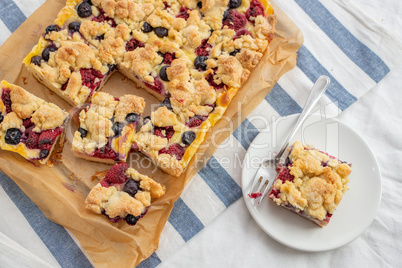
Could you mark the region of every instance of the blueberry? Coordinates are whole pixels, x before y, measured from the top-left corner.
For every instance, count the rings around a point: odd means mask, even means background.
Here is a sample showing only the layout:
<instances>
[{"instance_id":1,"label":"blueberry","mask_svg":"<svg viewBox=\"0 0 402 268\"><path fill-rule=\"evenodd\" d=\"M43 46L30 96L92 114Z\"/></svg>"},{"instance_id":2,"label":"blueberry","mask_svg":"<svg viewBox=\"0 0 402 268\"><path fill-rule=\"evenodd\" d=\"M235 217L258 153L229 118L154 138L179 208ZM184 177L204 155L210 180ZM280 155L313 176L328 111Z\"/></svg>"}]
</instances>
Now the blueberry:
<instances>
[{"instance_id":1,"label":"blueberry","mask_svg":"<svg viewBox=\"0 0 402 268\"><path fill-rule=\"evenodd\" d=\"M58 32L60 29L61 28L57 25L48 25L50 26L46 27L45 34L47 34L53 31L54 31Z\"/></svg>"},{"instance_id":2,"label":"blueberry","mask_svg":"<svg viewBox=\"0 0 402 268\"><path fill-rule=\"evenodd\" d=\"M137 193L140 188L140 183L132 179L128 179L130 180L127 180L123 187L123 191L127 193L131 196L134 197L136 193Z\"/></svg>"},{"instance_id":3,"label":"blueberry","mask_svg":"<svg viewBox=\"0 0 402 268\"><path fill-rule=\"evenodd\" d=\"M43 149L40 151L39 158L42 159L46 158L49 154L49 150L47 149Z\"/></svg>"},{"instance_id":4,"label":"blueberry","mask_svg":"<svg viewBox=\"0 0 402 268\"><path fill-rule=\"evenodd\" d=\"M229 55L234 56L241 51L239 50L241 49L235 49L235 50L229 53Z\"/></svg>"},{"instance_id":5,"label":"blueberry","mask_svg":"<svg viewBox=\"0 0 402 268\"><path fill-rule=\"evenodd\" d=\"M117 64L110 64L106 65L108 66L108 73L112 72L113 71L117 68L116 65Z\"/></svg>"},{"instance_id":6,"label":"blueberry","mask_svg":"<svg viewBox=\"0 0 402 268\"><path fill-rule=\"evenodd\" d=\"M157 36L161 38L167 36L168 36L168 29L163 27L157 27L153 29L155 30L154 31Z\"/></svg>"},{"instance_id":7,"label":"blueberry","mask_svg":"<svg viewBox=\"0 0 402 268\"><path fill-rule=\"evenodd\" d=\"M103 34L98 36L94 39L100 40L104 40L105 34Z\"/></svg>"},{"instance_id":8,"label":"blueberry","mask_svg":"<svg viewBox=\"0 0 402 268\"><path fill-rule=\"evenodd\" d=\"M226 20L227 16L229 15L230 11L228 8L224 13L223 16L223 20L222 18L223 21Z\"/></svg>"},{"instance_id":9,"label":"blueberry","mask_svg":"<svg viewBox=\"0 0 402 268\"><path fill-rule=\"evenodd\" d=\"M142 31L145 33L148 33L152 31L153 29L153 28L149 23L145 22L144 23L142 27Z\"/></svg>"},{"instance_id":10,"label":"blueberry","mask_svg":"<svg viewBox=\"0 0 402 268\"><path fill-rule=\"evenodd\" d=\"M229 6L231 9L238 8L242 3L242 1L240 0L230 0L229 5Z\"/></svg>"},{"instance_id":11,"label":"blueberry","mask_svg":"<svg viewBox=\"0 0 402 268\"><path fill-rule=\"evenodd\" d=\"M161 102L160 107L166 106L167 109L172 110L173 110L172 105L171 107L171 102L169 97L166 98Z\"/></svg>"},{"instance_id":12,"label":"blueberry","mask_svg":"<svg viewBox=\"0 0 402 268\"><path fill-rule=\"evenodd\" d=\"M164 66L160 69L159 74L160 78L164 81L169 81L168 76L166 70L166 69L171 66Z\"/></svg>"},{"instance_id":13,"label":"blueberry","mask_svg":"<svg viewBox=\"0 0 402 268\"><path fill-rule=\"evenodd\" d=\"M209 57L203 56L197 56L195 60L194 61L194 65L196 68L196 69L205 71L207 67L207 66L205 62L208 58Z\"/></svg>"},{"instance_id":14,"label":"blueberry","mask_svg":"<svg viewBox=\"0 0 402 268\"><path fill-rule=\"evenodd\" d=\"M4 116L0 114L0 123L3 121L4 117Z\"/></svg>"},{"instance_id":15,"label":"blueberry","mask_svg":"<svg viewBox=\"0 0 402 268\"><path fill-rule=\"evenodd\" d=\"M120 122L115 122L112 127L112 129L114 133L115 136L120 136L122 131L124 127L124 123Z\"/></svg>"},{"instance_id":16,"label":"blueberry","mask_svg":"<svg viewBox=\"0 0 402 268\"><path fill-rule=\"evenodd\" d=\"M21 138L22 134L20 130L16 128L11 128L7 130L5 137L5 142L8 144L15 145L19 143Z\"/></svg>"},{"instance_id":17,"label":"blueberry","mask_svg":"<svg viewBox=\"0 0 402 268\"><path fill-rule=\"evenodd\" d=\"M55 47L57 46L51 45L47 47L43 50L42 55L43 60L47 61L49 60L50 52L58 51L56 50L59 48Z\"/></svg>"},{"instance_id":18,"label":"blueberry","mask_svg":"<svg viewBox=\"0 0 402 268\"><path fill-rule=\"evenodd\" d=\"M138 120L139 116L138 114L134 113L131 113L127 114L127 115L125 119L128 123L133 123Z\"/></svg>"},{"instance_id":19,"label":"blueberry","mask_svg":"<svg viewBox=\"0 0 402 268\"><path fill-rule=\"evenodd\" d=\"M151 117L149 116L147 116L143 118L143 125L144 125L149 121L151 121Z\"/></svg>"},{"instance_id":20,"label":"blueberry","mask_svg":"<svg viewBox=\"0 0 402 268\"><path fill-rule=\"evenodd\" d=\"M80 22L72 22L68 25L68 29L72 32L74 33L75 32L79 32L81 24Z\"/></svg>"},{"instance_id":21,"label":"blueberry","mask_svg":"<svg viewBox=\"0 0 402 268\"><path fill-rule=\"evenodd\" d=\"M83 138L87 136L87 130L84 129L80 127L79 126L78 131L81 135L81 138Z\"/></svg>"},{"instance_id":22,"label":"blueberry","mask_svg":"<svg viewBox=\"0 0 402 268\"><path fill-rule=\"evenodd\" d=\"M40 66L41 64L41 60L43 59L39 56L35 56L31 58L31 63L36 64L34 65Z\"/></svg>"},{"instance_id":23,"label":"blueberry","mask_svg":"<svg viewBox=\"0 0 402 268\"><path fill-rule=\"evenodd\" d=\"M126 222L130 225L135 225L139 219L141 217L137 216L137 217L130 214L129 213L126 217Z\"/></svg>"},{"instance_id":24,"label":"blueberry","mask_svg":"<svg viewBox=\"0 0 402 268\"><path fill-rule=\"evenodd\" d=\"M78 4L77 10L78 16L82 18L86 18L90 16L92 13L92 8L90 3L86 1L83 1L79 6Z\"/></svg>"},{"instance_id":25,"label":"blueberry","mask_svg":"<svg viewBox=\"0 0 402 268\"><path fill-rule=\"evenodd\" d=\"M197 7L201 9L202 7L202 1L200 1L197 3Z\"/></svg>"},{"instance_id":26,"label":"blueberry","mask_svg":"<svg viewBox=\"0 0 402 268\"><path fill-rule=\"evenodd\" d=\"M196 136L195 132L191 131L187 131L183 133L182 138L182 142L187 145L189 145L195 140Z\"/></svg>"}]
</instances>

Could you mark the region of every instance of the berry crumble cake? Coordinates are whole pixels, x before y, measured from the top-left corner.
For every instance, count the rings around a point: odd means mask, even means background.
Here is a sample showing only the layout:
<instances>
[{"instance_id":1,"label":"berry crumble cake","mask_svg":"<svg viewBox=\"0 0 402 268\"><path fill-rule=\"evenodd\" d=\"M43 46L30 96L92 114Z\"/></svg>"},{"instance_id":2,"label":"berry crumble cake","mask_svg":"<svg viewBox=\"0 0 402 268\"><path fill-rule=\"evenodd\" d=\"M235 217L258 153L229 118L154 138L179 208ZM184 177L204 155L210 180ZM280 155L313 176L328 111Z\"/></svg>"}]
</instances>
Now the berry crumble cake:
<instances>
[{"instance_id":1,"label":"berry crumble cake","mask_svg":"<svg viewBox=\"0 0 402 268\"><path fill-rule=\"evenodd\" d=\"M145 215L151 203L151 199L161 197L165 192L165 186L156 182L147 176L141 174L133 168L129 168L126 163L117 163L108 171L102 181L92 188L85 201L85 207L92 212L105 215L114 223L124 219L129 225L135 225L139 219Z\"/></svg>"},{"instance_id":2,"label":"berry crumble cake","mask_svg":"<svg viewBox=\"0 0 402 268\"><path fill-rule=\"evenodd\" d=\"M29 160L38 160L40 164L45 164L51 156L53 150L59 141L63 142L62 135L64 131L64 126L68 113L64 111L54 104L47 102L35 96L18 86L2 81L0 85L0 148L6 150L18 153L23 157Z\"/></svg>"},{"instance_id":3,"label":"berry crumble cake","mask_svg":"<svg viewBox=\"0 0 402 268\"><path fill-rule=\"evenodd\" d=\"M145 122L139 134L133 137L133 148L148 156L160 167L172 175L179 176L185 169L209 130L222 116L239 89L245 82L254 68L260 61L273 37L276 21L272 7L267 0L92 0L68 0L65 7L60 11L53 25L48 26L38 44L25 59L24 63L36 78L71 104L80 105L90 98L102 85L115 69L134 81L137 85L155 96L161 101L161 106Z\"/></svg>"},{"instance_id":4,"label":"berry crumble cake","mask_svg":"<svg viewBox=\"0 0 402 268\"><path fill-rule=\"evenodd\" d=\"M277 168L278 174L271 187L269 194L269 198L278 205L289 210L302 217L322 227L326 226L329 222L345 191L348 190L347 183L350 181L348 177L351 172L351 166L323 152L308 146L304 146L297 140L293 145L285 164Z\"/></svg>"},{"instance_id":5,"label":"berry crumble cake","mask_svg":"<svg viewBox=\"0 0 402 268\"><path fill-rule=\"evenodd\" d=\"M145 102L143 98L132 95L124 95L118 99L109 94L102 92L98 92L93 95L91 103L81 110L79 114L79 128L75 133L72 145L72 149L75 155L88 160L112 164L121 161L125 161L131 148L132 138L141 115L145 106Z\"/></svg>"}]
</instances>

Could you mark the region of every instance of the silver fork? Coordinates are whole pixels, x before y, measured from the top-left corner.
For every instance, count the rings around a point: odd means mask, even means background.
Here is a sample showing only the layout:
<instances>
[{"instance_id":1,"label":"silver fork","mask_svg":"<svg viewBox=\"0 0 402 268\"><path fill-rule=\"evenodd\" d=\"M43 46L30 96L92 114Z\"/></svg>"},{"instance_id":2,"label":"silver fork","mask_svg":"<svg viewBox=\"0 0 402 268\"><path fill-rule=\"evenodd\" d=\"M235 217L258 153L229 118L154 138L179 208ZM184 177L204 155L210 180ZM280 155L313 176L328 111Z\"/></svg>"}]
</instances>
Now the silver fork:
<instances>
[{"instance_id":1,"label":"silver fork","mask_svg":"<svg viewBox=\"0 0 402 268\"><path fill-rule=\"evenodd\" d=\"M270 183L272 184L276 176L276 169L278 166L278 164L284 162L282 158L283 155L289 145L290 141L308 116L311 112L313 108L318 101L327 89L330 83L330 78L322 74L317 80L313 86L307 100L301 113L293 129L284 143L282 147L275 157L262 162L260 167L257 172L252 185L250 189L250 193L261 194L259 197L258 204L262 203L261 202L267 194L270 188ZM258 184L256 191L252 191L256 188L257 184Z\"/></svg>"}]
</instances>

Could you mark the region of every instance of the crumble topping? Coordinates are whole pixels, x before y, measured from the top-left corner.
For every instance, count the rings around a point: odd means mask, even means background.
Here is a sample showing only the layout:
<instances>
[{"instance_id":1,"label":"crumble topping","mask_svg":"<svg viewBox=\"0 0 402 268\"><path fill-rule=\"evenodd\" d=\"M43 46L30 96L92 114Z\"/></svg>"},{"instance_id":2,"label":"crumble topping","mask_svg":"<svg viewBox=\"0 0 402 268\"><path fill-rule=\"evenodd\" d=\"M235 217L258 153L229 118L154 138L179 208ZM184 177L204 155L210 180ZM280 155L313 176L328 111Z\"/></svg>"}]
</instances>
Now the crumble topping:
<instances>
[{"instance_id":1,"label":"crumble topping","mask_svg":"<svg viewBox=\"0 0 402 268\"><path fill-rule=\"evenodd\" d=\"M279 191L279 197L272 198L278 205L283 204L289 204L311 216L320 220L324 220L328 214L333 214L337 206L341 200L344 192L348 189L347 184L349 181L348 176L351 172L351 168L348 164L344 163L317 150L304 147L300 142L296 141L289 156L292 165L288 166L290 173L294 177L293 181L287 179L284 183L282 180L277 180L272 189ZM321 163L325 163L324 167Z\"/></svg>"}]
</instances>

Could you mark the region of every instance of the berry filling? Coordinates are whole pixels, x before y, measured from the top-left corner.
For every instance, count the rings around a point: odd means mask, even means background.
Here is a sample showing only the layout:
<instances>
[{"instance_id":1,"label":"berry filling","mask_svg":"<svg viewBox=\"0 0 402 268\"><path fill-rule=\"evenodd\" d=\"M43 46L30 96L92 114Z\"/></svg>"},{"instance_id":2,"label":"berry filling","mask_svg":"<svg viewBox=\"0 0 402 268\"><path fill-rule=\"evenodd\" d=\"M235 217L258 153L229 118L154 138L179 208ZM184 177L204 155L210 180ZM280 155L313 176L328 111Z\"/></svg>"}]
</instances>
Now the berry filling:
<instances>
[{"instance_id":1,"label":"berry filling","mask_svg":"<svg viewBox=\"0 0 402 268\"><path fill-rule=\"evenodd\" d=\"M242 14L234 10L230 10L226 17L224 18L223 22L223 26L229 26L227 27L234 30L237 31L241 29L245 26L247 21L246 17Z\"/></svg>"},{"instance_id":2,"label":"berry filling","mask_svg":"<svg viewBox=\"0 0 402 268\"><path fill-rule=\"evenodd\" d=\"M118 163L114 165L113 165L109 171L107 173L104 178L101 182L102 187L107 187L111 186L115 184L120 184L126 182L127 178L125 174L129 166L125 163Z\"/></svg>"},{"instance_id":3,"label":"berry filling","mask_svg":"<svg viewBox=\"0 0 402 268\"><path fill-rule=\"evenodd\" d=\"M260 1L256 0L252 0L250 3L250 7L249 8L246 12L246 16L249 21L254 22L255 18L259 15L261 15L265 17L264 9Z\"/></svg>"},{"instance_id":4,"label":"berry filling","mask_svg":"<svg viewBox=\"0 0 402 268\"><path fill-rule=\"evenodd\" d=\"M195 53L199 56L208 56L212 48L212 45L208 44L208 39L204 39L203 41L202 39L201 45L196 48Z\"/></svg>"},{"instance_id":5,"label":"berry filling","mask_svg":"<svg viewBox=\"0 0 402 268\"><path fill-rule=\"evenodd\" d=\"M176 159L180 161L183 157L185 152L185 148L176 143L171 145L167 148L164 148L160 150L159 150L158 154L168 154L172 156L176 157Z\"/></svg>"},{"instance_id":6,"label":"berry filling","mask_svg":"<svg viewBox=\"0 0 402 268\"><path fill-rule=\"evenodd\" d=\"M101 82L104 77L104 75L102 75L100 71L96 70L91 68L92 69L81 69L80 72L82 80L82 84L83 86L87 86L91 91L91 93L95 90L97 89Z\"/></svg>"},{"instance_id":7,"label":"berry filling","mask_svg":"<svg viewBox=\"0 0 402 268\"><path fill-rule=\"evenodd\" d=\"M66 83L65 83L61 86L61 90L64 91L66 90L68 83L68 79Z\"/></svg>"},{"instance_id":8,"label":"berry filling","mask_svg":"<svg viewBox=\"0 0 402 268\"><path fill-rule=\"evenodd\" d=\"M110 143L110 141L108 141L108 143L104 146L102 148L98 148L93 154L93 157L95 157L103 159L112 159L117 161L119 160L118 158L119 154L112 149Z\"/></svg>"},{"instance_id":9,"label":"berry filling","mask_svg":"<svg viewBox=\"0 0 402 268\"><path fill-rule=\"evenodd\" d=\"M217 84L215 83L213 78L213 74L208 74L208 76L204 78L208 81L208 82L210 86L211 86L216 90L222 89L224 86L224 84L223 83L219 84Z\"/></svg>"},{"instance_id":10,"label":"berry filling","mask_svg":"<svg viewBox=\"0 0 402 268\"><path fill-rule=\"evenodd\" d=\"M190 118L186 125L191 128L197 127L201 125L203 121L204 121L209 117L207 116L199 115L195 115L195 116Z\"/></svg>"},{"instance_id":11,"label":"berry filling","mask_svg":"<svg viewBox=\"0 0 402 268\"><path fill-rule=\"evenodd\" d=\"M180 7L180 9L178 15L177 14L176 18L182 18L186 20L189 18L189 12L192 10L186 7Z\"/></svg>"},{"instance_id":12,"label":"berry filling","mask_svg":"<svg viewBox=\"0 0 402 268\"><path fill-rule=\"evenodd\" d=\"M11 109L11 105L10 90L5 88L4 89L3 87L2 92L1 98L3 103L6 108L6 113L10 113L12 111Z\"/></svg>"},{"instance_id":13,"label":"berry filling","mask_svg":"<svg viewBox=\"0 0 402 268\"><path fill-rule=\"evenodd\" d=\"M157 127L155 126L153 130L153 135L155 135L159 137L166 138L169 140L171 139L175 132L173 128L173 126L163 127Z\"/></svg>"},{"instance_id":14,"label":"berry filling","mask_svg":"<svg viewBox=\"0 0 402 268\"><path fill-rule=\"evenodd\" d=\"M115 27L116 27L116 24L113 18L108 17L105 13L103 9L99 9L100 15L99 15L96 17L92 18L92 21L100 22L107 22L110 26Z\"/></svg>"},{"instance_id":15,"label":"berry filling","mask_svg":"<svg viewBox=\"0 0 402 268\"><path fill-rule=\"evenodd\" d=\"M176 53L171 53L167 52L162 54L161 52L161 57L162 55L163 59L162 63L169 65L171 64L174 59L176 59L175 54Z\"/></svg>"},{"instance_id":16,"label":"berry filling","mask_svg":"<svg viewBox=\"0 0 402 268\"><path fill-rule=\"evenodd\" d=\"M23 138L23 142L24 142L26 147L29 149L38 149L39 147L38 142L39 144L39 140L40 134L33 132L32 129L28 129L30 130L25 131Z\"/></svg>"},{"instance_id":17,"label":"berry filling","mask_svg":"<svg viewBox=\"0 0 402 268\"><path fill-rule=\"evenodd\" d=\"M239 38L244 35L248 35L252 36L250 32L248 30L244 29L241 29L237 31L235 37L234 35L233 40L235 40Z\"/></svg>"},{"instance_id":18,"label":"berry filling","mask_svg":"<svg viewBox=\"0 0 402 268\"><path fill-rule=\"evenodd\" d=\"M263 195L261 194L263 193L257 192L255 193L248 194L249 197L255 199Z\"/></svg>"},{"instance_id":19,"label":"berry filling","mask_svg":"<svg viewBox=\"0 0 402 268\"><path fill-rule=\"evenodd\" d=\"M281 169L280 167L276 168L279 169L278 179L282 181L283 182L284 182L288 181L293 182L294 178L295 177L291 174L290 173L290 169L287 167Z\"/></svg>"},{"instance_id":20,"label":"berry filling","mask_svg":"<svg viewBox=\"0 0 402 268\"><path fill-rule=\"evenodd\" d=\"M164 95L164 87L163 83L158 79L156 78L154 79L154 83L153 85L149 83L145 83L145 85L149 88L162 95Z\"/></svg>"},{"instance_id":21,"label":"berry filling","mask_svg":"<svg viewBox=\"0 0 402 268\"><path fill-rule=\"evenodd\" d=\"M165 7L164 9L170 8L171 7L165 0L163 3Z\"/></svg>"},{"instance_id":22,"label":"berry filling","mask_svg":"<svg viewBox=\"0 0 402 268\"><path fill-rule=\"evenodd\" d=\"M62 129L58 127L58 128L50 130L43 131L40 135L38 141L38 147L41 149L46 149L50 150L52 146L56 140L58 136L62 134Z\"/></svg>"},{"instance_id":23,"label":"berry filling","mask_svg":"<svg viewBox=\"0 0 402 268\"><path fill-rule=\"evenodd\" d=\"M144 43L143 43L136 39L131 39L131 40L127 42L125 47L126 51L132 51L139 47L144 47Z\"/></svg>"}]
</instances>

